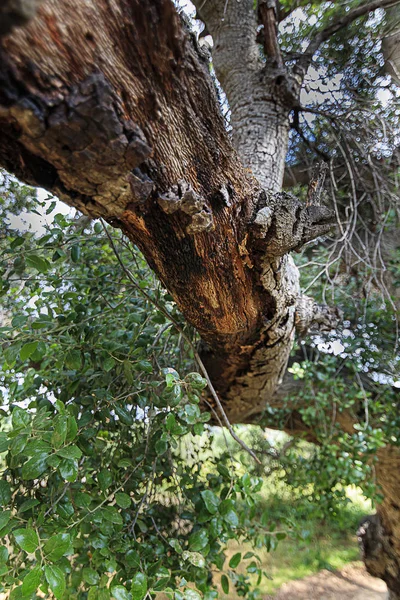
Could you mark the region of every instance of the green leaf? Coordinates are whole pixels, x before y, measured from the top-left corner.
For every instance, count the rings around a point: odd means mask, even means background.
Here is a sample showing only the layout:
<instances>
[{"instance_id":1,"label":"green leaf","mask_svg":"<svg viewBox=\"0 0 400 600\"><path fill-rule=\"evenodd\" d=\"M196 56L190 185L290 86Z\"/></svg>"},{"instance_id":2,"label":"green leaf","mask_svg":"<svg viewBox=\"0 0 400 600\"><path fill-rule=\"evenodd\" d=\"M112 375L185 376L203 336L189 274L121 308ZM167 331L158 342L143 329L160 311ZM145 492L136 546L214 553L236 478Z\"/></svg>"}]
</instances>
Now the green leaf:
<instances>
[{"instance_id":1,"label":"green leaf","mask_svg":"<svg viewBox=\"0 0 400 600\"><path fill-rule=\"evenodd\" d=\"M107 372L111 371L115 365L116 363L115 359L111 358L113 357L109 357L105 359L103 363L103 369Z\"/></svg>"},{"instance_id":2,"label":"green leaf","mask_svg":"<svg viewBox=\"0 0 400 600\"><path fill-rule=\"evenodd\" d=\"M98 584L100 578L98 572L90 568L84 568L82 573L83 579L88 585L93 586Z\"/></svg>"},{"instance_id":3,"label":"green leaf","mask_svg":"<svg viewBox=\"0 0 400 600\"><path fill-rule=\"evenodd\" d=\"M113 586L111 589L111 593L112 597L116 600L131 600L132 596L128 592L125 587L121 585L116 585L118 586Z\"/></svg>"},{"instance_id":4,"label":"green leaf","mask_svg":"<svg viewBox=\"0 0 400 600\"><path fill-rule=\"evenodd\" d=\"M202 498L209 513L214 514L218 511L218 508L220 503L220 499L210 490L205 490L201 492L201 494Z\"/></svg>"},{"instance_id":5,"label":"green leaf","mask_svg":"<svg viewBox=\"0 0 400 600\"><path fill-rule=\"evenodd\" d=\"M0 546L0 564L3 564L7 562L9 554L6 546Z\"/></svg>"},{"instance_id":6,"label":"green leaf","mask_svg":"<svg viewBox=\"0 0 400 600\"><path fill-rule=\"evenodd\" d=\"M8 449L9 443L7 435L5 432L0 432L0 453L6 452Z\"/></svg>"},{"instance_id":7,"label":"green leaf","mask_svg":"<svg viewBox=\"0 0 400 600\"><path fill-rule=\"evenodd\" d=\"M62 572L60 568L54 565L45 566L45 576L50 588L57 599L57 600L61 599L64 593L66 586L64 573Z\"/></svg>"},{"instance_id":8,"label":"green leaf","mask_svg":"<svg viewBox=\"0 0 400 600\"><path fill-rule=\"evenodd\" d=\"M129 426L133 425L134 420L130 412L127 411L126 408L116 404L115 406L114 404L114 410L116 414L119 418L124 424Z\"/></svg>"},{"instance_id":9,"label":"green leaf","mask_svg":"<svg viewBox=\"0 0 400 600\"><path fill-rule=\"evenodd\" d=\"M229 581L226 575L222 575L221 580L221 586L223 590L226 595L229 594Z\"/></svg>"},{"instance_id":10,"label":"green leaf","mask_svg":"<svg viewBox=\"0 0 400 600\"><path fill-rule=\"evenodd\" d=\"M127 565L135 569L139 568L140 564L140 559L139 555L134 549L130 549L126 554L125 559Z\"/></svg>"},{"instance_id":11,"label":"green leaf","mask_svg":"<svg viewBox=\"0 0 400 600\"><path fill-rule=\"evenodd\" d=\"M18 407L14 407L12 414L12 425L15 430L21 429L26 427L30 422L30 417L29 413L25 410L17 406Z\"/></svg>"},{"instance_id":12,"label":"green leaf","mask_svg":"<svg viewBox=\"0 0 400 600\"><path fill-rule=\"evenodd\" d=\"M26 257L26 264L31 267L35 269L41 273L46 273L50 265L49 261L37 255L32 254Z\"/></svg>"},{"instance_id":13,"label":"green leaf","mask_svg":"<svg viewBox=\"0 0 400 600\"><path fill-rule=\"evenodd\" d=\"M42 568L39 566L37 566L28 573L25 577L22 584L21 588L24 595L31 596L35 592L36 592L41 582L42 574Z\"/></svg>"},{"instance_id":14,"label":"green leaf","mask_svg":"<svg viewBox=\"0 0 400 600\"><path fill-rule=\"evenodd\" d=\"M9 510L7 510L0 513L0 530L7 524L10 519L11 515L11 511Z\"/></svg>"},{"instance_id":15,"label":"green leaf","mask_svg":"<svg viewBox=\"0 0 400 600\"><path fill-rule=\"evenodd\" d=\"M65 533L61 533L52 536L45 544L43 549L46 559L55 562L59 560L67 551L70 547L71 543L70 535Z\"/></svg>"},{"instance_id":16,"label":"green leaf","mask_svg":"<svg viewBox=\"0 0 400 600\"><path fill-rule=\"evenodd\" d=\"M10 245L10 248L13 250L20 246L24 243L25 239L24 237L16 237Z\"/></svg>"},{"instance_id":17,"label":"green leaf","mask_svg":"<svg viewBox=\"0 0 400 600\"><path fill-rule=\"evenodd\" d=\"M67 368L73 370L77 370L81 369L82 363L80 350L73 349L68 352L65 357L65 364Z\"/></svg>"},{"instance_id":18,"label":"green leaf","mask_svg":"<svg viewBox=\"0 0 400 600\"><path fill-rule=\"evenodd\" d=\"M191 372L193 373L189 373L185 378L185 382L186 380L194 389L198 389L200 390L204 389L207 385L207 381L200 374L196 372Z\"/></svg>"},{"instance_id":19,"label":"green leaf","mask_svg":"<svg viewBox=\"0 0 400 600\"><path fill-rule=\"evenodd\" d=\"M127 381L130 385L134 385L134 379L132 365L129 360L125 360L123 363L124 374Z\"/></svg>"},{"instance_id":20,"label":"green leaf","mask_svg":"<svg viewBox=\"0 0 400 600\"><path fill-rule=\"evenodd\" d=\"M0 480L0 506L7 506L10 501L11 497L11 491L10 486L6 481L2 480Z\"/></svg>"},{"instance_id":21,"label":"green leaf","mask_svg":"<svg viewBox=\"0 0 400 600\"><path fill-rule=\"evenodd\" d=\"M119 492L115 494L115 498L116 502L121 508L125 509L130 507L131 503L131 499L129 495L125 493L124 493Z\"/></svg>"},{"instance_id":22,"label":"green leaf","mask_svg":"<svg viewBox=\"0 0 400 600\"><path fill-rule=\"evenodd\" d=\"M23 513L40 504L38 500L33 498L31 498L23 502L19 509L19 513Z\"/></svg>"},{"instance_id":23,"label":"green leaf","mask_svg":"<svg viewBox=\"0 0 400 600\"><path fill-rule=\"evenodd\" d=\"M66 442L70 442L75 439L76 436L78 431L78 428L76 420L74 416L68 415L67 430Z\"/></svg>"},{"instance_id":24,"label":"green leaf","mask_svg":"<svg viewBox=\"0 0 400 600\"><path fill-rule=\"evenodd\" d=\"M147 592L148 587L147 586L147 578L143 573L139 572L135 574L132 580L131 589L132 596L132 600L143 600Z\"/></svg>"},{"instance_id":25,"label":"green leaf","mask_svg":"<svg viewBox=\"0 0 400 600\"><path fill-rule=\"evenodd\" d=\"M241 553L235 553L231 558L229 562L229 567L233 569L234 569L238 566L240 562L242 557Z\"/></svg>"},{"instance_id":26,"label":"green leaf","mask_svg":"<svg viewBox=\"0 0 400 600\"><path fill-rule=\"evenodd\" d=\"M153 368L151 363L149 361L145 360L142 360L137 363L136 362L135 368L146 373L151 373L153 372Z\"/></svg>"},{"instance_id":27,"label":"green leaf","mask_svg":"<svg viewBox=\"0 0 400 600\"><path fill-rule=\"evenodd\" d=\"M206 530L199 530L191 535L189 538L189 544L190 550L195 551L200 551L206 547L209 541L208 534Z\"/></svg>"},{"instance_id":28,"label":"green leaf","mask_svg":"<svg viewBox=\"0 0 400 600\"><path fill-rule=\"evenodd\" d=\"M73 245L71 248L71 258L72 262L77 263L79 262L81 253L81 249L80 249L79 245Z\"/></svg>"},{"instance_id":29,"label":"green leaf","mask_svg":"<svg viewBox=\"0 0 400 600\"><path fill-rule=\"evenodd\" d=\"M58 467L61 477L66 480L70 482L74 482L76 480L78 472L78 463L76 460L62 459Z\"/></svg>"},{"instance_id":30,"label":"green leaf","mask_svg":"<svg viewBox=\"0 0 400 600\"><path fill-rule=\"evenodd\" d=\"M96 222L94 226L94 231L96 234L100 234L103 230L102 224L100 222Z\"/></svg>"},{"instance_id":31,"label":"green leaf","mask_svg":"<svg viewBox=\"0 0 400 600\"><path fill-rule=\"evenodd\" d=\"M24 326L28 319L28 316L26 315L15 315L11 321L12 327L16 328L20 328Z\"/></svg>"},{"instance_id":32,"label":"green leaf","mask_svg":"<svg viewBox=\"0 0 400 600\"><path fill-rule=\"evenodd\" d=\"M185 551L182 554L182 558L189 561L190 563L199 568L204 568L205 566L205 558L199 552L195 552Z\"/></svg>"},{"instance_id":33,"label":"green leaf","mask_svg":"<svg viewBox=\"0 0 400 600\"><path fill-rule=\"evenodd\" d=\"M75 459L80 459L82 455L82 452L76 445L72 444L74 445L67 446L58 450L57 455L70 460Z\"/></svg>"},{"instance_id":34,"label":"green leaf","mask_svg":"<svg viewBox=\"0 0 400 600\"><path fill-rule=\"evenodd\" d=\"M59 414L55 419L54 429L51 440L52 445L56 448L60 448L65 442L67 434L68 422L68 416L63 414Z\"/></svg>"},{"instance_id":35,"label":"green leaf","mask_svg":"<svg viewBox=\"0 0 400 600\"><path fill-rule=\"evenodd\" d=\"M27 443L28 439L28 434L21 434L12 439L10 443L10 452L12 456L17 456L22 453Z\"/></svg>"},{"instance_id":36,"label":"green leaf","mask_svg":"<svg viewBox=\"0 0 400 600\"><path fill-rule=\"evenodd\" d=\"M169 540L169 544L178 554L182 554L182 549L181 545L177 539L171 539Z\"/></svg>"},{"instance_id":37,"label":"green leaf","mask_svg":"<svg viewBox=\"0 0 400 600\"><path fill-rule=\"evenodd\" d=\"M22 466L21 475L22 479L29 480L36 479L46 470L47 466L47 460L48 454L44 452L38 452L31 458Z\"/></svg>"},{"instance_id":38,"label":"green leaf","mask_svg":"<svg viewBox=\"0 0 400 600\"><path fill-rule=\"evenodd\" d=\"M21 549L29 553L33 553L38 548L39 544L39 539L37 534L35 530L31 528L21 529L14 530L13 534L17 543Z\"/></svg>"},{"instance_id":39,"label":"green leaf","mask_svg":"<svg viewBox=\"0 0 400 600\"><path fill-rule=\"evenodd\" d=\"M109 470L103 469L97 474L99 485L102 491L105 491L112 485L113 481L112 475Z\"/></svg>"},{"instance_id":40,"label":"green leaf","mask_svg":"<svg viewBox=\"0 0 400 600\"><path fill-rule=\"evenodd\" d=\"M120 514L115 507L111 506L102 509L102 514L104 515L105 519L116 525L121 525L123 524L123 520Z\"/></svg>"},{"instance_id":41,"label":"green leaf","mask_svg":"<svg viewBox=\"0 0 400 600\"><path fill-rule=\"evenodd\" d=\"M221 464L220 464L216 466L218 471L224 478L229 479L230 479L230 475L229 471L225 465Z\"/></svg>"},{"instance_id":42,"label":"green leaf","mask_svg":"<svg viewBox=\"0 0 400 600\"><path fill-rule=\"evenodd\" d=\"M36 342L31 342L27 343L21 348L20 353L20 357L21 361L25 361L26 360L34 353L37 348L38 344L38 341L34 341Z\"/></svg>"}]
</instances>

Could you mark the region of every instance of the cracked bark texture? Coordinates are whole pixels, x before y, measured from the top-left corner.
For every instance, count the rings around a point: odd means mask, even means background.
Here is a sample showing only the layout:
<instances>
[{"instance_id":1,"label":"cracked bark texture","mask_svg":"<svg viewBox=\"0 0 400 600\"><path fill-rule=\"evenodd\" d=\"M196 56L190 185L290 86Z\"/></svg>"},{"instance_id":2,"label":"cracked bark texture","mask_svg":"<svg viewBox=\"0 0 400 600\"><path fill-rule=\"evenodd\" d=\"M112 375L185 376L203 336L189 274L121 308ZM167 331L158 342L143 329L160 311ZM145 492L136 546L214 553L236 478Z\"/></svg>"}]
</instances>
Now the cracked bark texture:
<instances>
[{"instance_id":1,"label":"cracked bark texture","mask_svg":"<svg viewBox=\"0 0 400 600\"><path fill-rule=\"evenodd\" d=\"M400 449L395 447L387 446L378 450L378 459L376 465L376 475L381 487L381 492L383 496L383 501L378 507L377 514L367 517L361 522L358 532L358 537L363 559L369 573L384 580L388 587L390 600L397 600L400 596L400 522L398 517L400 509L399 499L400 479Z\"/></svg>"},{"instance_id":2,"label":"cracked bark texture","mask_svg":"<svg viewBox=\"0 0 400 600\"><path fill-rule=\"evenodd\" d=\"M260 411L283 378L295 332L296 305L300 292L296 267L287 252L325 231L329 217L317 206L312 220L294 197L262 193L259 183L243 168L225 130L208 67L169 0L151 2L119 0L112 3L71 0L67 7L53 0L45 0L28 26L2 38L0 81L1 163L27 182L43 186L91 217L101 216L124 232L139 246L188 319L198 330L204 343L204 358L232 422L242 422ZM283 169L286 138L282 137L279 161Z\"/></svg>"},{"instance_id":3,"label":"cracked bark texture","mask_svg":"<svg viewBox=\"0 0 400 600\"><path fill-rule=\"evenodd\" d=\"M253 0L243 0L239 2L227 2L220 0L194 0L199 16L206 24L209 32L213 38L213 63L217 77L226 93L231 111L232 139L244 165L249 168L264 188L274 191L279 191L282 185L289 130L288 113L297 102L301 82L294 74L289 72L282 64L279 57L269 56L266 62L262 62L257 41L258 19Z\"/></svg>"}]
</instances>

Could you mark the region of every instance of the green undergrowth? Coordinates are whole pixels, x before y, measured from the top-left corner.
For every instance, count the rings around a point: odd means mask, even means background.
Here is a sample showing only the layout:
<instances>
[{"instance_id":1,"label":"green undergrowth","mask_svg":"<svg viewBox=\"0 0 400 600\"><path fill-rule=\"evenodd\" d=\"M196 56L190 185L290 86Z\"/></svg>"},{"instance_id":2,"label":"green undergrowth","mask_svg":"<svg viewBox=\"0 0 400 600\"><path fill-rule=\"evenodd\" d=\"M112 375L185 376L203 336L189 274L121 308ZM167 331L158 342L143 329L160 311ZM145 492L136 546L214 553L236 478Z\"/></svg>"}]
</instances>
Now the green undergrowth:
<instances>
[{"instance_id":1,"label":"green undergrowth","mask_svg":"<svg viewBox=\"0 0 400 600\"><path fill-rule=\"evenodd\" d=\"M288 531L286 538L279 542L273 551L269 551L264 547L258 549L257 553L260 557L263 569L269 578L264 577L259 586L262 599L266 594L274 595L285 582L306 577L323 569L338 570L348 563L359 560L360 556L357 544L356 533L360 519L365 515L372 511L371 506L356 488L350 488L347 492L348 501L333 514L327 514L323 517L315 514L315 505L297 498L290 498L290 491L283 487L269 493L265 491L260 497L259 508L260 514L268 512L271 520L277 519L278 524L277 528ZM229 547L225 564L228 565L230 558L238 552L244 553L251 550L250 546L231 543ZM221 598L229 598L235 600L239 598L232 590L227 597L221 594Z\"/></svg>"},{"instance_id":2,"label":"green undergrowth","mask_svg":"<svg viewBox=\"0 0 400 600\"><path fill-rule=\"evenodd\" d=\"M277 524L275 533L281 537L285 531L286 537L278 542L275 548L269 550L264 546L256 548L247 543L229 542L223 571L214 573L214 579L218 586L221 599L237 600L242 597L232 586L228 594L224 594L220 582L222 574L228 574L229 564L234 556L239 553L243 556L251 552L256 553L260 559L262 569L266 575L258 585L259 595L254 595L254 600L274 596L283 584L292 580L301 579L325 569L333 571L342 569L346 564L359 560L360 556L357 544L356 533L360 519L372 511L371 503L363 497L358 488L350 487L346 490L347 501L335 511L329 512L322 516L315 505L306 498L293 497L292 490L283 484L269 480L268 486L264 485L257 499L257 511L261 520L268 513L269 520ZM255 585L257 576L249 575L246 569L251 559L242 562L236 571L237 575L248 576ZM164 600L164 596L160 595L156 600Z\"/></svg>"}]
</instances>

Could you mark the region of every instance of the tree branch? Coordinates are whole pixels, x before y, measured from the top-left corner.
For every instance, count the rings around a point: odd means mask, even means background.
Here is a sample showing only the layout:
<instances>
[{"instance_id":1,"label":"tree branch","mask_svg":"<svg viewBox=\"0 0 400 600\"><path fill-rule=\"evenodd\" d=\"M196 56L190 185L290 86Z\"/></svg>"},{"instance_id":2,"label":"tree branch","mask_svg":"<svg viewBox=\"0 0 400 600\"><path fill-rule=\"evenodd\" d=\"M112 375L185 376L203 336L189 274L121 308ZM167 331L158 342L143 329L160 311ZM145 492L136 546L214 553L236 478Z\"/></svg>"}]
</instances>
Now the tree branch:
<instances>
[{"instance_id":1,"label":"tree branch","mask_svg":"<svg viewBox=\"0 0 400 600\"><path fill-rule=\"evenodd\" d=\"M373 0L360 5L345 13L334 18L328 26L316 33L315 37L310 42L302 57L297 61L297 66L302 71L304 76L310 64L315 53L323 42L329 39L331 36L347 26L360 16L362 16L379 8L388 8L400 3L399 0Z\"/></svg>"},{"instance_id":2,"label":"tree branch","mask_svg":"<svg viewBox=\"0 0 400 600\"><path fill-rule=\"evenodd\" d=\"M282 57L278 41L277 32L278 32L277 25L277 9L275 0L260 0L258 9L261 22L263 26L263 40L264 52L266 56L271 59L274 59L279 66L283 65Z\"/></svg>"}]
</instances>

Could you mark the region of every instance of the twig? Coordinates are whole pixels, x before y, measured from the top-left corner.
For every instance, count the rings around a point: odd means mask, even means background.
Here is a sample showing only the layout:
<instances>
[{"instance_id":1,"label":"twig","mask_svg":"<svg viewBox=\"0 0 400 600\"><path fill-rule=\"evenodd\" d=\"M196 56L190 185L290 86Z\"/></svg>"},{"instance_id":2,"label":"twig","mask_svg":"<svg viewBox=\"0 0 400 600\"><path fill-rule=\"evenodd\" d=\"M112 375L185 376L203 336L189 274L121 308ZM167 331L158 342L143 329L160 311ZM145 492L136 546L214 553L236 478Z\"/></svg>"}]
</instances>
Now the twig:
<instances>
[{"instance_id":1,"label":"twig","mask_svg":"<svg viewBox=\"0 0 400 600\"><path fill-rule=\"evenodd\" d=\"M304 74L311 63L313 56L321 44L327 40L333 35L348 25L360 16L362 16L379 8L388 8L399 3L399 0L371 0L373 1L364 3L333 19L332 22L323 29L317 32L315 36L310 42L304 53L297 62L297 66L303 70Z\"/></svg>"}]
</instances>

